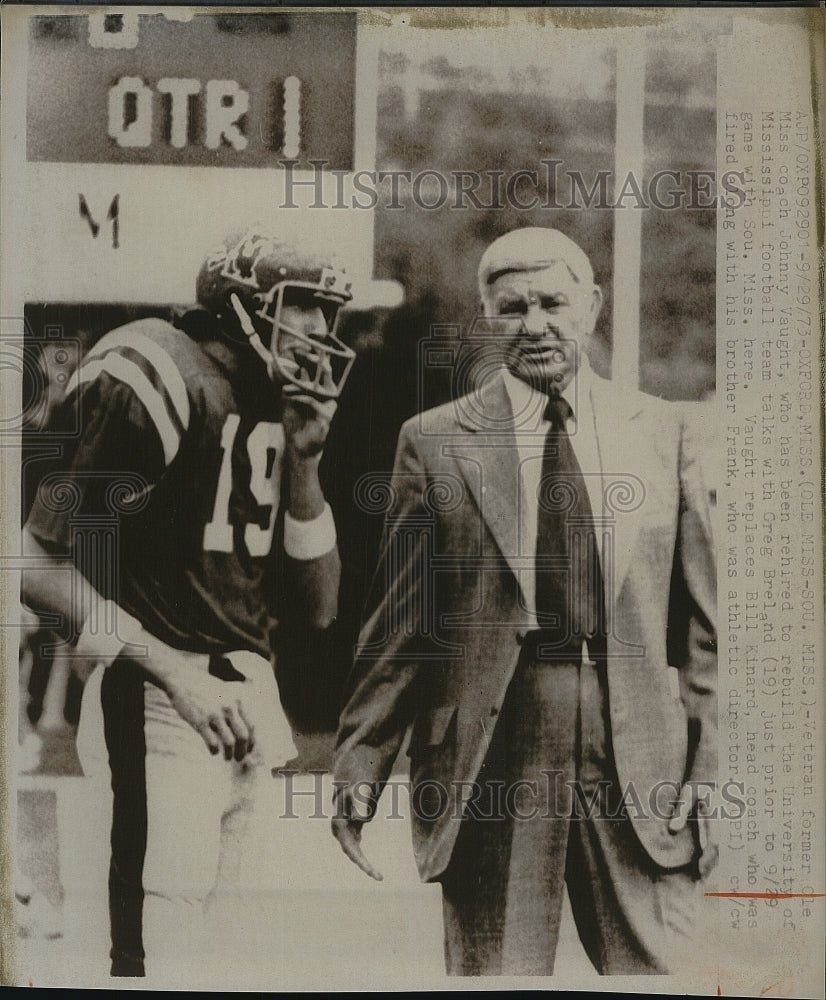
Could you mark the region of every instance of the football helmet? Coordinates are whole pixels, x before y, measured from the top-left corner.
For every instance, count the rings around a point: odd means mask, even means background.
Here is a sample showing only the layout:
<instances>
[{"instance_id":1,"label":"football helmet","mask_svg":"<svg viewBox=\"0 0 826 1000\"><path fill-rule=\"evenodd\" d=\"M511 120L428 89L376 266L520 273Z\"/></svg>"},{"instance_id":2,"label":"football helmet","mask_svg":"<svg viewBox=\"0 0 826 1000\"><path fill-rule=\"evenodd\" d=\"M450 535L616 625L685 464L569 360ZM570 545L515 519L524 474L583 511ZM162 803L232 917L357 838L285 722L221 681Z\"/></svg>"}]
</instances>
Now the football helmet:
<instances>
[{"instance_id":1,"label":"football helmet","mask_svg":"<svg viewBox=\"0 0 826 1000\"><path fill-rule=\"evenodd\" d=\"M199 304L215 315L226 332L247 341L266 364L271 378L285 386L294 386L292 392L306 393L321 401L338 398L355 359L355 352L336 336L340 308L352 300L351 285L343 269L326 257L297 249L260 226L255 226L242 233L230 236L206 258L197 277L196 294ZM284 317L288 305L304 310L320 308L324 319L323 332L308 334Z\"/></svg>"}]
</instances>

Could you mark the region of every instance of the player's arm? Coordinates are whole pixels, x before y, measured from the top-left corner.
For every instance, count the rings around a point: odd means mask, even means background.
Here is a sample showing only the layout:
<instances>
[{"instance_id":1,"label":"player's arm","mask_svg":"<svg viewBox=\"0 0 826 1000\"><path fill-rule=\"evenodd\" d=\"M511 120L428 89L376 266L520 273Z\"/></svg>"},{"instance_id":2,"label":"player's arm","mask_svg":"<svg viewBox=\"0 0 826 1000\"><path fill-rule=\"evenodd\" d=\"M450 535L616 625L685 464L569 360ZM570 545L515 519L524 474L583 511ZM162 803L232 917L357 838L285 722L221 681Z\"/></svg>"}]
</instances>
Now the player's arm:
<instances>
[{"instance_id":1,"label":"player's arm","mask_svg":"<svg viewBox=\"0 0 826 1000\"><path fill-rule=\"evenodd\" d=\"M151 680L164 690L181 716L200 734L211 753L242 759L254 746L254 731L244 699L251 696L242 684L222 682L208 674L208 656L174 649L146 630L139 621L95 590L70 561L49 552L27 527L23 529L23 553L28 565L22 576L22 599L29 608L39 614L55 614L60 617L64 634L78 637L72 658L75 671L84 680L97 665L116 670L118 657L125 656L138 661Z\"/></svg>"},{"instance_id":2,"label":"player's arm","mask_svg":"<svg viewBox=\"0 0 826 1000\"><path fill-rule=\"evenodd\" d=\"M333 400L322 402L304 394L292 393L285 388L283 422L286 444L286 467L287 501L284 530L284 549L288 558L288 586L296 599L294 606L300 607L307 617L304 624L312 628L322 629L328 627L336 617L340 574L340 565L335 526L331 510L325 499L319 479L319 465L336 405Z\"/></svg>"},{"instance_id":3,"label":"player's arm","mask_svg":"<svg viewBox=\"0 0 826 1000\"><path fill-rule=\"evenodd\" d=\"M223 750L243 757L253 738L238 701L243 685L234 683L227 691L222 682L208 675L208 658L171 648L150 633L135 619L111 600L119 570L116 563L106 566L93 559L86 568L83 554L89 546L78 546L74 531L79 524L92 531L96 522L128 517L129 506L151 491L175 456L187 423L186 390L181 383L177 398L184 417L173 423L171 395L165 391L172 377L167 371L165 381L146 361L105 350L106 341L102 349L89 355L68 384L65 398L52 416L52 430L80 427L80 433L65 442L59 469L40 484L22 535L25 567L22 577L22 599L34 613L59 615L63 637L76 643L72 663L79 674L87 673L98 664L116 669L120 656L136 658L152 680L166 691L179 713L200 734L213 754Z\"/></svg>"}]
</instances>

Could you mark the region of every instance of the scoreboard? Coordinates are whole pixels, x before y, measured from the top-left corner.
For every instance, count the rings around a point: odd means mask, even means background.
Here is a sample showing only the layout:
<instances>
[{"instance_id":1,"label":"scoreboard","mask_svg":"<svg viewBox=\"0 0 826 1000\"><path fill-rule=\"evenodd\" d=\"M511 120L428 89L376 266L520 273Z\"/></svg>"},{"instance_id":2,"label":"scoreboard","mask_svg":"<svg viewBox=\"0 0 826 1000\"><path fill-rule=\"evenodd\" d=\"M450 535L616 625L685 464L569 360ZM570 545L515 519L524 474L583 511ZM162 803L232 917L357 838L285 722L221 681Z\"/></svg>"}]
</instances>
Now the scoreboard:
<instances>
[{"instance_id":1,"label":"scoreboard","mask_svg":"<svg viewBox=\"0 0 826 1000\"><path fill-rule=\"evenodd\" d=\"M187 19L132 11L120 14L95 12L82 16L36 16L30 20L27 143L28 159L44 161L267 167L285 158L306 165L313 159L325 160L331 169L353 170L356 49L356 14L348 13L191 14Z\"/></svg>"},{"instance_id":2,"label":"scoreboard","mask_svg":"<svg viewBox=\"0 0 826 1000\"><path fill-rule=\"evenodd\" d=\"M28 19L26 35L8 51L27 51L25 119L6 151L25 207L16 204L8 234L27 259L17 299L59 302L186 303L194 298L194 278L204 254L225 233L257 221L271 226L287 238L324 247L341 256L353 280L356 305L393 304L401 289L372 281L374 212L359 205L331 209L344 178L375 169L377 70L377 45L351 12L285 11L220 13L205 8L105 9L81 13L42 14Z\"/></svg>"}]
</instances>

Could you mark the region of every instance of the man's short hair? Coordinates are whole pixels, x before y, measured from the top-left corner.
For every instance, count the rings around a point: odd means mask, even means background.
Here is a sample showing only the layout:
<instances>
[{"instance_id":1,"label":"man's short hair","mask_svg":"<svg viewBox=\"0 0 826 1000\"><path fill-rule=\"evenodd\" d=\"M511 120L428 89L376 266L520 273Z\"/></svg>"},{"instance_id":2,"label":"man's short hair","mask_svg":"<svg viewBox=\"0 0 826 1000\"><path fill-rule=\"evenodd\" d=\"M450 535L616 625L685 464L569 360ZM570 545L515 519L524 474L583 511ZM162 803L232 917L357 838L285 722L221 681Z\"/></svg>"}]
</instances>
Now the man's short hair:
<instances>
[{"instance_id":1,"label":"man's short hair","mask_svg":"<svg viewBox=\"0 0 826 1000\"><path fill-rule=\"evenodd\" d=\"M557 229L546 227L527 227L514 230L500 237L487 247L478 267L478 283L480 294L485 299L490 285L503 274L541 269L560 261L564 262L576 280L589 289L594 283L593 271L588 257L576 243Z\"/></svg>"}]
</instances>

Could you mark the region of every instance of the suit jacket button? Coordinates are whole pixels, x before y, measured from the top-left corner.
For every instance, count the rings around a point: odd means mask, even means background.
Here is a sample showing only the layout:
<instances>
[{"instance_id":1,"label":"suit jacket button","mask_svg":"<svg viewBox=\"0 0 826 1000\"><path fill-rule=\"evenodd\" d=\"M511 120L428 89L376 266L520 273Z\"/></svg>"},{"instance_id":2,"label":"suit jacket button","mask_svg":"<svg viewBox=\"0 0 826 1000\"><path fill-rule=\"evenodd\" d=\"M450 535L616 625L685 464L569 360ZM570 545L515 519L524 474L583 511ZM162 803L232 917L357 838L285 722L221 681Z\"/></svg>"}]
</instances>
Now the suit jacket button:
<instances>
[{"instance_id":1,"label":"suit jacket button","mask_svg":"<svg viewBox=\"0 0 826 1000\"><path fill-rule=\"evenodd\" d=\"M496 706L492 706L490 710L490 715L493 717L497 715L498 713L498 709Z\"/></svg>"}]
</instances>

